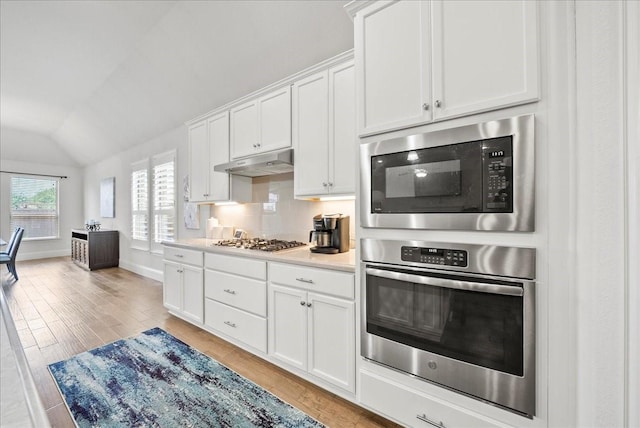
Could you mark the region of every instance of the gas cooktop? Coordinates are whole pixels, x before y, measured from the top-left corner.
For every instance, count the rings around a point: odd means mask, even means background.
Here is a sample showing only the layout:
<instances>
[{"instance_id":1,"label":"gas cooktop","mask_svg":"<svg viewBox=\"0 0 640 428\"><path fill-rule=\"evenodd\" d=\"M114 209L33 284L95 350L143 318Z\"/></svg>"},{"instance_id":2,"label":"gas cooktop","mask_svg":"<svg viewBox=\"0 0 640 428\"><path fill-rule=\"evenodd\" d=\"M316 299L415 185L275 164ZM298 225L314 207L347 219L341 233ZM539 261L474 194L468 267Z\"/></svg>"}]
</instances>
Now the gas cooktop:
<instances>
[{"instance_id":1,"label":"gas cooktop","mask_svg":"<svg viewBox=\"0 0 640 428\"><path fill-rule=\"evenodd\" d=\"M234 248L255 250L271 252L294 248L307 245L305 243L297 241L289 241L273 239L251 238L253 239L242 239L222 240L211 245Z\"/></svg>"}]
</instances>

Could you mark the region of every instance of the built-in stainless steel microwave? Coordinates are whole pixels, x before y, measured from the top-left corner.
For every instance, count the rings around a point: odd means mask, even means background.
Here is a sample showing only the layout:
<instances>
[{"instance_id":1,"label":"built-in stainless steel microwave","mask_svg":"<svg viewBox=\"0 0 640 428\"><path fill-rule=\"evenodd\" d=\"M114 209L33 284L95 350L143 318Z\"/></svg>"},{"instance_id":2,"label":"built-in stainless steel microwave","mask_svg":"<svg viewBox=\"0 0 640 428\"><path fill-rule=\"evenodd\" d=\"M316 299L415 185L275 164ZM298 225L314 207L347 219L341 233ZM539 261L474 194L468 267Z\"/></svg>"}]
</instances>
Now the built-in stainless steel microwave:
<instances>
[{"instance_id":1,"label":"built-in stainless steel microwave","mask_svg":"<svg viewBox=\"0 0 640 428\"><path fill-rule=\"evenodd\" d=\"M534 115L516 117L370 143L361 145L361 222L363 227L378 228L470 230L532 232L535 226L535 204Z\"/></svg>"}]
</instances>

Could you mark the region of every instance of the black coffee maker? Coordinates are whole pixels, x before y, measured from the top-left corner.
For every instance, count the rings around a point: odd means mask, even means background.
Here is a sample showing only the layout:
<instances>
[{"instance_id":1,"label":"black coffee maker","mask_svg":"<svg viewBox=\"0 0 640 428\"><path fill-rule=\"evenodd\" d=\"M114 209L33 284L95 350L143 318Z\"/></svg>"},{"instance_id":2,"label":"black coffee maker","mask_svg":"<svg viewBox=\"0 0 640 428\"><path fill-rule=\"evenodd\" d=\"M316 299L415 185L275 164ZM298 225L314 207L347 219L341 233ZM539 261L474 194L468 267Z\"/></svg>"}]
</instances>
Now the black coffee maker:
<instances>
[{"instance_id":1,"label":"black coffee maker","mask_svg":"<svg viewBox=\"0 0 640 428\"><path fill-rule=\"evenodd\" d=\"M313 217L313 224L314 228L310 233L310 240L313 244L309 251L316 253L333 254L341 253L349 251L349 216L344 216L340 214L319 214Z\"/></svg>"}]
</instances>

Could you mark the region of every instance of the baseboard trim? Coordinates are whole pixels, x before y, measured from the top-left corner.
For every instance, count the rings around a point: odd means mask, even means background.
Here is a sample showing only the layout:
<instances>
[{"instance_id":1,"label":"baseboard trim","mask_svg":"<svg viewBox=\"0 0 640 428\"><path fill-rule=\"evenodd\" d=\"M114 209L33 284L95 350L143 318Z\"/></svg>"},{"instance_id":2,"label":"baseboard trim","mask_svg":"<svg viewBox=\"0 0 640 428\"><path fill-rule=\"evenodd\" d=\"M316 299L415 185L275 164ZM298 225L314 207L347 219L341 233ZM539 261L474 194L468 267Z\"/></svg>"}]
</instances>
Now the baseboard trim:
<instances>
[{"instance_id":1,"label":"baseboard trim","mask_svg":"<svg viewBox=\"0 0 640 428\"><path fill-rule=\"evenodd\" d=\"M23 261L30 260L41 259L70 256L71 254L70 249L65 249L61 250L56 250L33 252L19 252L16 258L16 261Z\"/></svg>"},{"instance_id":2,"label":"baseboard trim","mask_svg":"<svg viewBox=\"0 0 640 428\"><path fill-rule=\"evenodd\" d=\"M119 267L123 269L128 270L137 274L162 282L164 273L160 270L152 269L148 267L141 265L133 263L128 262L120 259L119 263Z\"/></svg>"}]
</instances>

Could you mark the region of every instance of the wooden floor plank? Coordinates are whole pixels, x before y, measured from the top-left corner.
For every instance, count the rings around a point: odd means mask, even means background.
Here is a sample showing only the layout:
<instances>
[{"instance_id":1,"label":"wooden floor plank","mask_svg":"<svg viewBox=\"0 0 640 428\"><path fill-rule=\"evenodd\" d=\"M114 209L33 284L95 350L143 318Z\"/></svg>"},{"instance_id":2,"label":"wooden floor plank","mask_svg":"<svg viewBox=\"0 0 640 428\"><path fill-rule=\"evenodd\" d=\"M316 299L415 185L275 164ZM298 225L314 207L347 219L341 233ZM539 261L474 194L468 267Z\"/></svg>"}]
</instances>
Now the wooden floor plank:
<instances>
[{"instance_id":1,"label":"wooden floor plank","mask_svg":"<svg viewBox=\"0 0 640 428\"><path fill-rule=\"evenodd\" d=\"M170 315L163 306L161 283L122 269L114 268L88 272L72 263L68 257L18 262L17 268L20 273L20 280L4 288L24 350L49 419L54 427L71 428L74 424L48 369L48 364L66 359L76 354L138 333L153 327L160 327L201 352L212 357L330 427L352 427L357 428L392 427L396 425L295 375L189 323Z\"/></svg>"}]
</instances>

